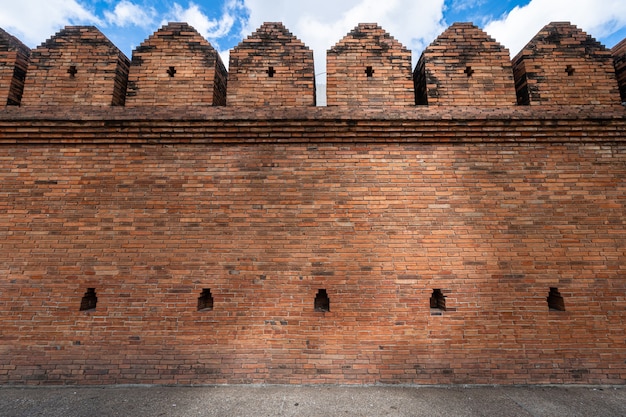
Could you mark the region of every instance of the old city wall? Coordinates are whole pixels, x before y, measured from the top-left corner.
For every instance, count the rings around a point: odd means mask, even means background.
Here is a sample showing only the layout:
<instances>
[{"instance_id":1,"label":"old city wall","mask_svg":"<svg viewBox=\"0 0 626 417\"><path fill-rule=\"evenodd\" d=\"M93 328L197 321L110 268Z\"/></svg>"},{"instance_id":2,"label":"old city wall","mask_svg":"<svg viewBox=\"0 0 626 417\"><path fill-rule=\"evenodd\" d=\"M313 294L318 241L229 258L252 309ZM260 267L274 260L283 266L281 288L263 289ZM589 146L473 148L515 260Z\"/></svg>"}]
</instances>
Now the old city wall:
<instances>
[{"instance_id":1,"label":"old city wall","mask_svg":"<svg viewBox=\"0 0 626 417\"><path fill-rule=\"evenodd\" d=\"M111 87L108 105L8 105L0 113L0 382L5 384L262 383L560 383L623 384L626 379L624 324L626 320L626 239L626 119L615 80L613 103L515 105L515 82L498 74L497 88L509 89L512 99L499 105L451 103L436 59L425 58L423 77L431 86L426 105L376 106L371 102L323 107L272 105L252 93L249 104L228 104L228 84L225 107L216 89L205 88L214 105L128 105L112 105L120 81L106 72ZM457 59L454 83L481 90L491 83L473 54L471 63ZM280 86L280 61L259 63L254 54L254 71L273 69L275 104L300 90ZM154 83L173 81L181 68L174 60L145 88L154 97ZM198 53L207 54L208 74L220 74L219 58L199 40ZM279 43L301 47L281 26ZM172 48L174 26L166 26L163 45ZM297 86L308 85L308 63L301 71ZM141 74L131 66L155 61L133 59L128 74ZM567 61L574 69L593 65L581 54L581 65ZM410 83L393 83L403 97ZM140 96L142 77L136 77L133 92ZM460 25L477 37L487 36L473 27ZM200 77L188 77L179 82L201 84ZM531 101L544 87L537 85L528 95ZM260 29L260 42L275 42ZM184 39L194 38L184 26ZM107 60L121 62L115 52Z\"/></svg>"}]
</instances>

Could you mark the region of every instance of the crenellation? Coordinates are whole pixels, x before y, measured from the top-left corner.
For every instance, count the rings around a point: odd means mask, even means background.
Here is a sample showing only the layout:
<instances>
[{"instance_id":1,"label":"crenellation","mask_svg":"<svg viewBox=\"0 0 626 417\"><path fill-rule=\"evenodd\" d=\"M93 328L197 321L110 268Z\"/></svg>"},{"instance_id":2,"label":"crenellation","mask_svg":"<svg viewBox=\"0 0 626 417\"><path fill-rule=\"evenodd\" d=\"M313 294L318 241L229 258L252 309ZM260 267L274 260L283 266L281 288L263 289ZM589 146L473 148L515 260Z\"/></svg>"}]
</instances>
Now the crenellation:
<instances>
[{"instance_id":1,"label":"crenellation","mask_svg":"<svg viewBox=\"0 0 626 417\"><path fill-rule=\"evenodd\" d=\"M226 105L227 72L219 54L194 28L185 23L169 23L153 34L133 52L128 83L126 106L216 105Z\"/></svg>"},{"instance_id":2,"label":"crenellation","mask_svg":"<svg viewBox=\"0 0 626 417\"><path fill-rule=\"evenodd\" d=\"M432 43L423 52L413 73L416 95L415 104L420 105L434 105L438 106L455 105L506 106L515 105L515 89L511 64L508 50L471 23L455 23L446 30Z\"/></svg>"},{"instance_id":3,"label":"crenellation","mask_svg":"<svg viewBox=\"0 0 626 417\"><path fill-rule=\"evenodd\" d=\"M29 48L18 39L0 28L0 102L4 102L7 105L20 105L31 52Z\"/></svg>"},{"instance_id":4,"label":"crenellation","mask_svg":"<svg viewBox=\"0 0 626 417\"><path fill-rule=\"evenodd\" d=\"M316 101L315 92L315 82L313 58L313 52L280 23L276 22L266 22L252 34L236 46L230 53L229 70L229 84L227 94L227 105L232 106L315 106Z\"/></svg>"},{"instance_id":5,"label":"crenellation","mask_svg":"<svg viewBox=\"0 0 626 417\"><path fill-rule=\"evenodd\" d=\"M611 51L581 30L568 22L552 22L544 27L512 60L517 93L518 104L523 105L614 105L619 104L619 92Z\"/></svg>"},{"instance_id":6,"label":"crenellation","mask_svg":"<svg viewBox=\"0 0 626 417\"><path fill-rule=\"evenodd\" d=\"M164 25L133 51L132 64L94 27L68 27L33 51L21 105L0 108L0 384L38 385L55 384L545 384L624 385L626 378L626 240L626 109L619 105L618 79L623 87L624 41L614 48L606 67L607 50L569 24L551 24L512 65L507 50L471 23L454 24L427 48L412 74L409 52L376 24L360 24L329 52L330 105L316 107L312 52L280 23L266 23L234 49L227 74L215 49L189 25L175 22ZM29 51L0 31L0 71L16 66L15 50ZM7 71L0 73L3 95L11 81Z\"/></svg>"},{"instance_id":7,"label":"crenellation","mask_svg":"<svg viewBox=\"0 0 626 417\"><path fill-rule=\"evenodd\" d=\"M112 105L132 107L184 105L287 106L315 106L315 77L312 51L278 22L264 24L231 51L229 73L215 49L192 27L185 23L173 22L162 27L134 50L131 62L94 27L67 27L35 49L29 64L29 50L18 40L2 31L5 46L4 58L16 62L5 64L5 84L13 86L7 104L22 104L27 106ZM508 50L472 23L454 23L425 49L412 72L410 67L411 52L375 23L361 23L327 52L327 106L374 106L397 107L417 105L445 106L454 105L500 106L537 104L546 105L614 105L622 100L614 98L623 91L623 41L611 51L568 22L553 22L541 30L511 62L508 58ZM23 104L21 94L22 84L27 91ZM515 91L515 101L511 97L512 87ZM8 76L12 64L13 76ZM232 85L227 89L229 77Z\"/></svg>"},{"instance_id":8,"label":"crenellation","mask_svg":"<svg viewBox=\"0 0 626 417\"><path fill-rule=\"evenodd\" d=\"M414 104L414 93L411 81L411 52L375 23L361 23L340 41L327 51L327 106L408 106Z\"/></svg>"},{"instance_id":9,"label":"crenellation","mask_svg":"<svg viewBox=\"0 0 626 417\"><path fill-rule=\"evenodd\" d=\"M612 48L612 54L614 59L614 63L616 75L620 91L621 99L622 103L626 103L626 38Z\"/></svg>"},{"instance_id":10,"label":"crenellation","mask_svg":"<svg viewBox=\"0 0 626 417\"><path fill-rule=\"evenodd\" d=\"M32 51L24 88L21 105L30 107L41 106L68 106L77 105L100 106L124 106L130 60L96 28L92 26L68 26Z\"/></svg>"}]
</instances>

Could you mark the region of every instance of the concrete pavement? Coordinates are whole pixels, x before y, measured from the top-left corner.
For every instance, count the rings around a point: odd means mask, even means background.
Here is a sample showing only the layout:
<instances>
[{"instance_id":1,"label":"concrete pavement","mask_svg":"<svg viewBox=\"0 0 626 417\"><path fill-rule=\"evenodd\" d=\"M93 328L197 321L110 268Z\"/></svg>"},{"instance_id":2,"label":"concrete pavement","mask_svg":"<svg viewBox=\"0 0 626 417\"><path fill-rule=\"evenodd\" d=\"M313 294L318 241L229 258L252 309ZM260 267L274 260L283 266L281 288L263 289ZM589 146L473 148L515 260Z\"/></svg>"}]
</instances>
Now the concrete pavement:
<instances>
[{"instance_id":1,"label":"concrete pavement","mask_svg":"<svg viewBox=\"0 0 626 417\"><path fill-rule=\"evenodd\" d=\"M270 416L328 417L335 416L416 416L442 417L505 416L509 417L588 416L601 417L626 416L626 386L611 387L547 386L486 386L472 387L450 386L426 387L418 386L337 386L231 385L229 386L176 387L158 386L118 386L96 387L73 386L57 387L12 387L0 386L0 416L11 417L56 416L70 417L77 416L221 416L253 417Z\"/></svg>"}]
</instances>

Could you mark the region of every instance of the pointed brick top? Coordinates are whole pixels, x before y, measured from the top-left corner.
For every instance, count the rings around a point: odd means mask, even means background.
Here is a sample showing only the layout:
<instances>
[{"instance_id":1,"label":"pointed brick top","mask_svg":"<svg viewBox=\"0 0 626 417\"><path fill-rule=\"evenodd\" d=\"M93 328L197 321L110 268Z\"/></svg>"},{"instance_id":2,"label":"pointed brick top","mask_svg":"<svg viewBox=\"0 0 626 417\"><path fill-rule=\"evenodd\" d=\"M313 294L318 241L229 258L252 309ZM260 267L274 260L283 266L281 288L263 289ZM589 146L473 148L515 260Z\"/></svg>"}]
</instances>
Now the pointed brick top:
<instances>
[{"instance_id":1,"label":"pointed brick top","mask_svg":"<svg viewBox=\"0 0 626 417\"><path fill-rule=\"evenodd\" d=\"M333 53L338 53L346 49L362 49L373 45L377 45L384 49L392 49L408 51L403 45L376 23L360 23L342 39L333 46L328 52ZM365 38L369 42L362 42Z\"/></svg>"},{"instance_id":2,"label":"pointed brick top","mask_svg":"<svg viewBox=\"0 0 626 417\"><path fill-rule=\"evenodd\" d=\"M459 49L466 49L470 42L473 50L479 51L480 49L485 50L496 50L500 51L504 50L509 51L505 47L481 29L471 22L462 22L453 24L449 27L428 46L445 46L447 51L453 51Z\"/></svg>"},{"instance_id":3,"label":"pointed brick top","mask_svg":"<svg viewBox=\"0 0 626 417\"><path fill-rule=\"evenodd\" d=\"M237 45L234 49L245 48L249 47L251 43L256 44L255 47L261 47L260 43L271 45L272 44L291 44L305 49L309 49L301 40L296 37L284 26L282 22L264 22L258 29Z\"/></svg>"},{"instance_id":4,"label":"pointed brick top","mask_svg":"<svg viewBox=\"0 0 626 417\"><path fill-rule=\"evenodd\" d=\"M550 49L546 52L553 53L555 46L557 51L571 51L572 55L577 55L581 52L581 48L584 48L584 53L590 55L600 54L605 55L611 53L605 46L570 22L551 22L540 30L533 38L518 54L514 61L521 55L534 55L541 52L545 49ZM549 48L542 48L545 46L550 46Z\"/></svg>"},{"instance_id":5,"label":"pointed brick top","mask_svg":"<svg viewBox=\"0 0 626 417\"><path fill-rule=\"evenodd\" d=\"M112 55L120 55L127 59L127 58L99 29L94 26L66 26L61 30L40 45L37 49L64 49L66 46L68 41L74 43L81 43L93 46L97 45L107 47Z\"/></svg>"},{"instance_id":6,"label":"pointed brick top","mask_svg":"<svg viewBox=\"0 0 626 417\"><path fill-rule=\"evenodd\" d=\"M215 50L208 40L201 35L194 27L185 22L169 22L151 35L135 49L139 52L146 48L150 48L156 39L165 39L175 44L182 44L182 40L186 41L185 45L189 46L193 45L193 48L199 48L211 51L215 51Z\"/></svg>"},{"instance_id":7,"label":"pointed brick top","mask_svg":"<svg viewBox=\"0 0 626 417\"><path fill-rule=\"evenodd\" d=\"M0 28L0 50L13 50L30 51L30 48L23 44L19 39Z\"/></svg>"}]
</instances>

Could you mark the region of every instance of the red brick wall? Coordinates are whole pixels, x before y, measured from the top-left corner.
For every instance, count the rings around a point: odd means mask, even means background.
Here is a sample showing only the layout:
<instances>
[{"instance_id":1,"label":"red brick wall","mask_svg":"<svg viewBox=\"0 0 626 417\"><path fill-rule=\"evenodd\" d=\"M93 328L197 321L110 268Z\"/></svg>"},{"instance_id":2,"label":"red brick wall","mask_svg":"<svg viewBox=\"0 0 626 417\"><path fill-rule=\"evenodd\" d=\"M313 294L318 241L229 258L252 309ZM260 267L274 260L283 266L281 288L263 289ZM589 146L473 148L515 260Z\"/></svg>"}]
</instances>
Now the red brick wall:
<instances>
[{"instance_id":1,"label":"red brick wall","mask_svg":"<svg viewBox=\"0 0 626 417\"><path fill-rule=\"evenodd\" d=\"M622 109L541 109L435 111L419 107L401 111L328 108L286 111L218 108L154 112L139 121L132 109L117 108L70 117L57 113L0 112L0 173L2 180L0 207L0 382L14 384L95 383L593 383L622 384L626 379L624 325L626 317L626 243L623 238L626 214L626 120ZM563 296L566 311L548 311L547 296L552 286ZM442 290L447 310L433 316L429 300L434 289ZM95 311L78 311L87 288L94 288L98 299ZM314 297L323 288L330 298L330 312L314 312ZM214 310L196 311L202 289L211 289Z\"/></svg>"},{"instance_id":2,"label":"red brick wall","mask_svg":"<svg viewBox=\"0 0 626 417\"><path fill-rule=\"evenodd\" d=\"M313 52L285 28L282 23L270 22L264 24L230 51L229 68L229 79L227 104L233 106L316 106Z\"/></svg>"},{"instance_id":3,"label":"red brick wall","mask_svg":"<svg viewBox=\"0 0 626 417\"><path fill-rule=\"evenodd\" d=\"M24 86L24 82L30 54L30 49L17 39L0 28L0 105L19 105L21 101Z\"/></svg>"},{"instance_id":4,"label":"red brick wall","mask_svg":"<svg viewBox=\"0 0 626 417\"><path fill-rule=\"evenodd\" d=\"M25 106L59 106L82 105L107 106L124 104L130 62L127 57L96 28L91 26L68 26L32 51L21 104Z\"/></svg>"},{"instance_id":5,"label":"red brick wall","mask_svg":"<svg viewBox=\"0 0 626 417\"><path fill-rule=\"evenodd\" d=\"M213 105L225 105L226 99L227 72L217 51L193 28L185 23L169 23L157 31L134 51L129 76L127 99L126 106Z\"/></svg>"},{"instance_id":6,"label":"red brick wall","mask_svg":"<svg viewBox=\"0 0 626 417\"><path fill-rule=\"evenodd\" d=\"M369 24L360 24L327 52L327 106L409 106L414 105L414 93L411 77L411 52L375 23Z\"/></svg>"},{"instance_id":7,"label":"red brick wall","mask_svg":"<svg viewBox=\"0 0 626 417\"><path fill-rule=\"evenodd\" d=\"M416 94L416 103L423 105L455 105L508 106L516 104L515 87L509 51L477 27L469 23L455 23L444 32L432 43L423 52L413 74Z\"/></svg>"},{"instance_id":8,"label":"red brick wall","mask_svg":"<svg viewBox=\"0 0 626 417\"><path fill-rule=\"evenodd\" d=\"M541 104L560 105L619 105L619 94L611 51L581 30L567 22L554 22L545 26L512 60L518 100L518 104L535 105Z\"/></svg>"},{"instance_id":9,"label":"red brick wall","mask_svg":"<svg viewBox=\"0 0 626 417\"><path fill-rule=\"evenodd\" d=\"M614 58L614 63L615 67L616 75L618 81L620 92L622 102L626 102L626 38L619 43L612 49L612 53Z\"/></svg>"}]
</instances>

